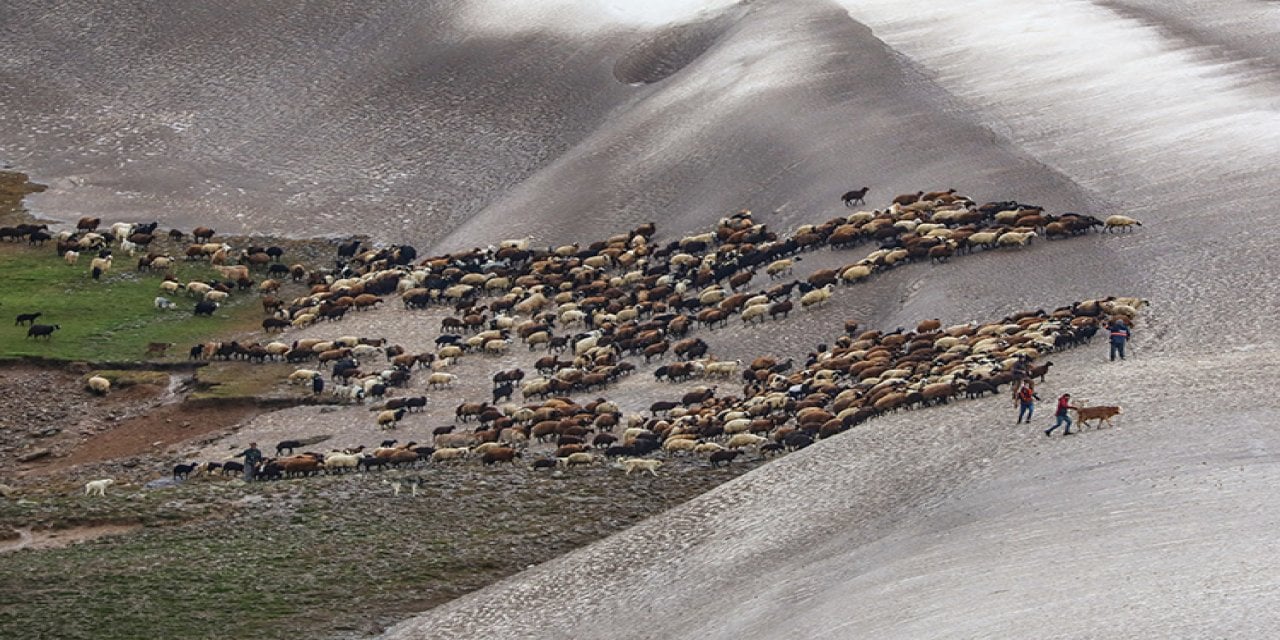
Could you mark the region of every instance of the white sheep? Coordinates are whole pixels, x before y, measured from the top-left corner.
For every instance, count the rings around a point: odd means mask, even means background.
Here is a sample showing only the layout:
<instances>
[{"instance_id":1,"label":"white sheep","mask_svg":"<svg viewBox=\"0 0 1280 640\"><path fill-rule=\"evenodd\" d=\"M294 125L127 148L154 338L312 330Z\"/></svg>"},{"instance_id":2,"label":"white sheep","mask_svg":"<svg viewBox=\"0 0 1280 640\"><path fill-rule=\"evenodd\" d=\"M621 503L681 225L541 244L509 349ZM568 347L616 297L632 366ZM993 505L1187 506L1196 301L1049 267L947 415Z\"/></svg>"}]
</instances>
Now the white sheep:
<instances>
[{"instance_id":1,"label":"white sheep","mask_svg":"<svg viewBox=\"0 0 1280 640\"><path fill-rule=\"evenodd\" d=\"M834 285L828 284L821 288L815 289L808 292L803 295L800 300L803 307L808 307L822 303L828 300L831 296L834 290Z\"/></svg>"},{"instance_id":2,"label":"white sheep","mask_svg":"<svg viewBox=\"0 0 1280 640\"><path fill-rule=\"evenodd\" d=\"M467 447L446 447L438 449L431 454L431 462L440 462L448 460L453 461L465 459L471 450Z\"/></svg>"},{"instance_id":3,"label":"white sheep","mask_svg":"<svg viewBox=\"0 0 1280 640\"><path fill-rule=\"evenodd\" d=\"M656 471L663 463L661 460L632 458L634 459L625 459L620 462L625 470L625 475L629 475L634 471L638 470L643 471L648 471L654 476L658 475Z\"/></svg>"},{"instance_id":4,"label":"white sheep","mask_svg":"<svg viewBox=\"0 0 1280 640\"><path fill-rule=\"evenodd\" d=\"M101 376L96 375L87 379L86 383L89 389L98 395L105 395L110 391L111 385L110 380Z\"/></svg>"},{"instance_id":5,"label":"white sheep","mask_svg":"<svg viewBox=\"0 0 1280 640\"><path fill-rule=\"evenodd\" d=\"M1025 246L1030 243L1032 239L1036 237L1037 233L1033 231L1023 232L1008 231L1000 235L997 240L997 245L1002 247L1021 246Z\"/></svg>"},{"instance_id":6,"label":"white sheep","mask_svg":"<svg viewBox=\"0 0 1280 640\"><path fill-rule=\"evenodd\" d=\"M665 440L662 444L662 449L667 452L688 451L693 451L699 443L696 440L688 438L678 438L672 437Z\"/></svg>"},{"instance_id":7,"label":"white sheep","mask_svg":"<svg viewBox=\"0 0 1280 640\"><path fill-rule=\"evenodd\" d=\"M706 453L712 453L727 450L724 446L714 442L706 442L700 444L695 447L694 452L699 454Z\"/></svg>"},{"instance_id":8,"label":"white sheep","mask_svg":"<svg viewBox=\"0 0 1280 640\"><path fill-rule=\"evenodd\" d=\"M427 383L429 387L434 388L448 387L458 380L458 376L447 372L434 372L427 378Z\"/></svg>"},{"instance_id":9,"label":"white sheep","mask_svg":"<svg viewBox=\"0 0 1280 640\"><path fill-rule=\"evenodd\" d=\"M186 284L185 288L190 296L203 298L204 295L213 290L212 286L206 283L198 281L191 281Z\"/></svg>"},{"instance_id":10,"label":"white sheep","mask_svg":"<svg viewBox=\"0 0 1280 640\"><path fill-rule=\"evenodd\" d=\"M185 286L177 281L166 280L161 282L159 286L162 292L170 294L175 294Z\"/></svg>"},{"instance_id":11,"label":"white sheep","mask_svg":"<svg viewBox=\"0 0 1280 640\"><path fill-rule=\"evenodd\" d=\"M753 434L747 433L742 433L732 436L725 445L727 449L736 449L760 445L766 442L767 438Z\"/></svg>"},{"instance_id":12,"label":"white sheep","mask_svg":"<svg viewBox=\"0 0 1280 640\"><path fill-rule=\"evenodd\" d=\"M841 280L852 283L859 282L868 278L872 275L872 266L861 264L856 264L850 266L843 271L840 275Z\"/></svg>"},{"instance_id":13,"label":"white sheep","mask_svg":"<svg viewBox=\"0 0 1280 640\"><path fill-rule=\"evenodd\" d=\"M77 262L80 254L78 252L71 250L67 250L63 255L64 261L69 265L74 266Z\"/></svg>"},{"instance_id":14,"label":"white sheep","mask_svg":"<svg viewBox=\"0 0 1280 640\"><path fill-rule=\"evenodd\" d=\"M486 341L483 346L484 351L488 353L501 354L506 353L510 344L510 339L496 339Z\"/></svg>"},{"instance_id":15,"label":"white sheep","mask_svg":"<svg viewBox=\"0 0 1280 640\"><path fill-rule=\"evenodd\" d=\"M287 377L290 384L303 384L308 383L315 378L323 375L318 371L307 369L297 369Z\"/></svg>"},{"instance_id":16,"label":"white sheep","mask_svg":"<svg viewBox=\"0 0 1280 640\"><path fill-rule=\"evenodd\" d=\"M744 324L748 324L752 323L758 319L763 322L767 316L769 307L767 304L758 304L746 307L742 312L741 317Z\"/></svg>"},{"instance_id":17,"label":"white sheep","mask_svg":"<svg viewBox=\"0 0 1280 640\"><path fill-rule=\"evenodd\" d=\"M521 251L527 251L534 236L526 236L523 238L502 240L499 244L499 248L504 248L515 249Z\"/></svg>"},{"instance_id":18,"label":"white sheep","mask_svg":"<svg viewBox=\"0 0 1280 640\"><path fill-rule=\"evenodd\" d=\"M107 487L115 483L114 479L108 478L106 479L101 479L88 482L85 485L85 496L94 495L105 497L105 491Z\"/></svg>"},{"instance_id":19,"label":"white sheep","mask_svg":"<svg viewBox=\"0 0 1280 640\"><path fill-rule=\"evenodd\" d=\"M732 361L720 361L707 363L704 368L704 374L708 377L718 377L729 378L736 374L738 368L742 363L741 359Z\"/></svg>"},{"instance_id":20,"label":"white sheep","mask_svg":"<svg viewBox=\"0 0 1280 640\"><path fill-rule=\"evenodd\" d=\"M789 274L792 272L794 261L800 258L794 259L783 259L777 260L769 264L766 268L766 273L772 278L778 278Z\"/></svg>"},{"instance_id":21,"label":"white sheep","mask_svg":"<svg viewBox=\"0 0 1280 640\"><path fill-rule=\"evenodd\" d=\"M105 275L110 269L112 263L112 259L111 255L104 258L94 258L91 262L89 270L91 274L98 271L100 275Z\"/></svg>"},{"instance_id":22,"label":"white sheep","mask_svg":"<svg viewBox=\"0 0 1280 640\"><path fill-rule=\"evenodd\" d=\"M1104 222L1104 229L1109 232L1117 228L1131 230L1133 226L1142 226L1141 222L1131 217L1119 214L1108 216Z\"/></svg>"}]
</instances>

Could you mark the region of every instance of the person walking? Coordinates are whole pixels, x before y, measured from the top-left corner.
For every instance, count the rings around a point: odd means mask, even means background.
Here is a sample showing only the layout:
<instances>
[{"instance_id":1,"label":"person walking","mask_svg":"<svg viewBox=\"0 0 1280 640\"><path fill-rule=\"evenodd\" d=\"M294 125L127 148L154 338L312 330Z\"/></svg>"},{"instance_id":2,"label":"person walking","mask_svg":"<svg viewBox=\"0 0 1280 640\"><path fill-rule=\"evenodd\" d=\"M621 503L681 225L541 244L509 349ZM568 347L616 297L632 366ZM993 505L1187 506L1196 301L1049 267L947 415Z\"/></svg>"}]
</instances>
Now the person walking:
<instances>
[{"instance_id":1,"label":"person walking","mask_svg":"<svg viewBox=\"0 0 1280 640\"><path fill-rule=\"evenodd\" d=\"M254 480L256 473L258 463L263 459L263 454L257 447L257 442L251 442L248 449L233 457L244 457L244 468L243 477L246 482L250 482Z\"/></svg>"},{"instance_id":2,"label":"person walking","mask_svg":"<svg viewBox=\"0 0 1280 640\"><path fill-rule=\"evenodd\" d=\"M1123 319L1115 319L1108 324L1108 328L1110 332L1110 360L1115 361L1118 354L1121 360L1125 360L1125 346L1130 336L1130 329Z\"/></svg>"},{"instance_id":3,"label":"person walking","mask_svg":"<svg viewBox=\"0 0 1280 640\"><path fill-rule=\"evenodd\" d=\"M1035 393L1032 381L1026 380L1018 391L1017 396L1019 407L1019 411L1017 423L1022 423L1024 416L1027 423L1030 423L1034 409L1034 401L1042 399Z\"/></svg>"},{"instance_id":4,"label":"person walking","mask_svg":"<svg viewBox=\"0 0 1280 640\"><path fill-rule=\"evenodd\" d=\"M1056 421L1054 425L1044 431L1045 436L1050 436L1052 432L1065 423L1063 435L1072 435L1070 429L1072 425L1072 421L1069 415L1070 401L1071 395L1068 393L1063 393L1059 398L1057 402L1056 417Z\"/></svg>"}]
</instances>

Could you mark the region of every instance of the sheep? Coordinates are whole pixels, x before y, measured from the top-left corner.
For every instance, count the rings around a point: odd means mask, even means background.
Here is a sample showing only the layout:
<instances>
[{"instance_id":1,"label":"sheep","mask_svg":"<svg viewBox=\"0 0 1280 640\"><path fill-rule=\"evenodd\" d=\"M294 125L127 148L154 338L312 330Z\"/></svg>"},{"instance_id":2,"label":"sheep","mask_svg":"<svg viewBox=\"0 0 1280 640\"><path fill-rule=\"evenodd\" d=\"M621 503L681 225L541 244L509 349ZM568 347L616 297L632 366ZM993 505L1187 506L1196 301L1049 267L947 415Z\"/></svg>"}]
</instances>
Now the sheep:
<instances>
[{"instance_id":1,"label":"sheep","mask_svg":"<svg viewBox=\"0 0 1280 640\"><path fill-rule=\"evenodd\" d=\"M1008 231L1000 235L997 240L997 245L1003 247L1025 246L1030 243L1032 239L1036 237L1037 233L1033 231L1023 232Z\"/></svg>"},{"instance_id":2,"label":"sheep","mask_svg":"<svg viewBox=\"0 0 1280 640\"><path fill-rule=\"evenodd\" d=\"M687 438L677 438L673 437L666 440L662 443L662 449L670 453L674 453L680 451L694 451L699 443L695 440Z\"/></svg>"},{"instance_id":3,"label":"sheep","mask_svg":"<svg viewBox=\"0 0 1280 640\"><path fill-rule=\"evenodd\" d=\"M90 272L94 280L96 280L109 271L112 262L112 258L109 254L108 256L95 258L91 261L90 268Z\"/></svg>"},{"instance_id":4,"label":"sheep","mask_svg":"<svg viewBox=\"0 0 1280 640\"><path fill-rule=\"evenodd\" d=\"M801 260L798 257L793 259L783 259L777 260L769 264L766 268L766 273L772 279L786 276L792 272L795 261Z\"/></svg>"},{"instance_id":5,"label":"sheep","mask_svg":"<svg viewBox=\"0 0 1280 640\"><path fill-rule=\"evenodd\" d=\"M72 250L67 250L63 255L64 260L68 265L73 266L77 263L80 253Z\"/></svg>"},{"instance_id":6,"label":"sheep","mask_svg":"<svg viewBox=\"0 0 1280 640\"><path fill-rule=\"evenodd\" d=\"M722 451L715 451L709 458L709 462L713 468L718 468L722 463L727 465L732 462L732 460L742 453L740 450L726 450Z\"/></svg>"},{"instance_id":7,"label":"sheep","mask_svg":"<svg viewBox=\"0 0 1280 640\"><path fill-rule=\"evenodd\" d=\"M111 385L110 380L101 376L96 375L87 379L86 383L89 389L94 393L98 395L105 395L110 391Z\"/></svg>"},{"instance_id":8,"label":"sheep","mask_svg":"<svg viewBox=\"0 0 1280 640\"><path fill-rule=\"evenodd\" d=\"M173 309L177 307L175 303L168 299L162 296L156 296L153 301L154 307L158 310L164 310Z\"/></svg>"},{"instance_id":9,"label":"sheep","mask_svg":"<svg viewBox=\"0 0 1280 640\"><path fill-rule=\"evenodd\" d=\"M191 297L202 297L214 288L212 286L206 283L198 281L191 281L186 284L185 288Z\"/></svg>"},{"instance_id":10,"label":"sheep","mask_svg":"<svg viewBox=\"0 0 1280 640\"><path fill-rule=\"evenodd\" d=\"M757 304L745 308L740 315L744 325L752 323L758 318L762 323L769 312L769 304Z\"/></svg>"},{"instance_id":11,"label":"sheep","mask_svg":"<svg viewBox=\"0 0 1280 640\"><path fill-rule=\"evenodd\" d=\"M311 382L313 379L322 375L319 371L307 369L297 369L287 377L290 384L305 384Z\"/></svg>"},{"instance_id":12,"label":"sheep","mask_svg":"<svg viewBox=\"0 0 1280 640\"><path fill-rule=\"evenodd\" d=\"M652 459L630 458L632 459L624 459L620 462L625 470L625 475L630 475L632 472L637 470L650 472L653 476L657 476L657 470L664 462L660 460Z\"/></svg>"},{"instance_id":13,"label":"sheep","mask_svg":"<svg viewBox=\"0 0 1280 640\"><path fill-rule=\"evenodd\" d=\"M704 367L704 374L708 377L718 377L729 378L733 376L742 363L741 359L732 361L720 361L707 363Z\"/></svg>"},{"instance_id":14,"label":"sheep","mask_svg":"<svg viewBox=\"0 0 1280 640\"><path fill-rule=\"evenodd\" d=\"M52 333L57 330L60 330L60 325L56 324L52 325L34 324L29 327L27 334L27 337L37 339L43 336L47 340L51 340Z\"/></svg>"},{"instance_id":15,"label":"sheep","mask_svg":"<svg viewBox=\"0 0 1280 640\"><path fill-rule=\"evenodd\" d=\"M394 410L385 410L380 412L375 419L379 427L386 428L394 428L395 424L401 420L407 412L407 407Z\"/></svg>"},{"instance_id":16,"label":"sheep","mask_svg":"<svg viewBox=\"0 0 1280 640\"><path fill-rule=\"evenodd\" d=\"M105 491L107 487L115 483L114 479L106 478L108 479L101 479L88 482L85 485L85 496L94 495L105 497Z\"/></svg>"},{"instance_id":17,"label":"sheep","mask_svg":"<svg viewBox=\"0 0 1280 640\"><path fill-rule=\"evenodd\" d=\"M859 282L868 278L872 275L872 266L861 264L854 264L843 270L840 275L840 279L845 282L852 283Z\"/></svg>"},{"instance_id":18,"label":"sheep","mask_svg":"<svg viewBox=\"0 0 1280 640\"><path fill-rule=\"evenodd\" d=\"M188 479L191 473L197 469L198 465L194 463L190 464L179 464L174 466L172 470L172 476L174 481Z\"/></svg>"},{"instance_id":19,"label":"sheep","mask_svg":"<svg viewBox=\"0 0 1280 640\"><path fill-rule=\"evenodd\" d=\"M431 454L431 461L435 462L464 460L468 455L471 450L467 447L446 447L438 449Z\"/></svg>"},{"instance_id":20,"label":"sheep","mask_svg":"<svg viewBox=\"0 0 1280 640\"><path fill-rule=\"evenodd\" d=\"M804 294L801 298L801 303L803 307L808 307L820 304L824 302L830 298L834 289L834 285L828 284L821 288L812 290Z\"/></svg>"},{"instance_id":21,"label":"sheep","mask_svg":"<svg viewBox=\"0 0 1280 640\"><path fill-rule=\"evenodd\" d=\"M741 433L733 436L729 439L725 446L729 449L737 449L746 447L757 446L767 441L767 438L753 434L747 433Z\"/></svg>"},{"instance_id":22,"label":"sheep","mask_svg":"<svg viewBox=\"0 0 1280 640\"><path fill-rule=\"evenodd\" d=\"M210 290L203 296L203 300L208 302L221 303L226 301L230 294L228 292L215 290Z\"/></svg>"},{"instance_id":23,"label":"sheep","mask_svg":"<svg viewBox=\"0 0 1280 640\"><path fill-rule=\"evenodd\" d=\"M428 377L427 381L428 387L435 388L448 387L458 380L458 376L450 373L442 372L434 372Z\"/></svg>"},{"instance_id":24,"label":"sheep","mask_svg":"<svg viewBox=\"0 0 1280 640\"><path fill-rule=\"evenodd\" d=\"M1126 229L1131 231L1133 226L1142 226L1141 222L1131 217L1119 214L1108 216L1104 222L1104 230L1110 232L1116 229Z\"/></svg>"},{"instance_id":25,"label":"sheep","mask_svg":"<svg viewBox=\"0 0 1280 640\"><path fill-rule=\"evenodd\" d=\"M162 292L170 294L175 294L180 290L184 288L184 284L170 280L166 280L161 282L159 286Z\"/></svg>"},{"instance_id":26,"label":"sheep","mask_svg":"<svg viewBox=\"0 0 1280 640\"><path fill-rule=\"evenodd\" d=\"M594 454L583 452L576 452L570 454L566 457L557 458L557 460L562 461L561 466L570 467L581 465L585 465L592 466L598 463L598 459Z\"/></svg>"}]
</instances>

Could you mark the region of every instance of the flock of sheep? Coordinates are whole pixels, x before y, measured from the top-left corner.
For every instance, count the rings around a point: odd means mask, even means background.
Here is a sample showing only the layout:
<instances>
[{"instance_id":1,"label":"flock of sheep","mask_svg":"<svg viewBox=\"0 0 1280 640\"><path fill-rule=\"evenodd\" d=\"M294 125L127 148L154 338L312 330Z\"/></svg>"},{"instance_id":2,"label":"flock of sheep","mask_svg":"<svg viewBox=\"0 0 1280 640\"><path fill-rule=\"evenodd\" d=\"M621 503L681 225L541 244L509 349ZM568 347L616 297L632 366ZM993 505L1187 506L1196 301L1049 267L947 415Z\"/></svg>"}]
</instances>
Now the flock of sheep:
<instances>
[{"instance_id":1,"label":"flock of sheep","mask_svg":"<svg viewBox=\"0 0 1280 640\"><path fill-rule=\"evenodd\" d=\"M529 377L520 369L502 372L487 400L458 406L457 421L480 420L475 431L438 434L432 446L384 447L372 451L315 453L278 459L279 475L264 466L265 477L382 466L458 460L515 462L532 440L554 442L552 454L531 462L534 468L586 466L610 457L644 461L651 452L703 454L716 466L749 449L764 454L799 448L881 414L991 392L1030 370L1043 355L1087 341L1109 315L1132 316L1144 301L1126 298L1084 301L1048 312L1024 312L985 325L924 323L913 331L858 331L854 325L799 370L765 358L749 363L716 359L696 332L723 328L735 315L744 325L785 318L794 310L822 305L840 290L898 266L926 260L937 264L972 252L1025 247L1036 238L1074 238L1096 229L1129 229L1140 223L1124 216L1052 215L1035 206L1014 202L978 204L951 191L902 195L883 210L857 211L779 235L744 211L722 218L713 230L661 244L651 224L587 245L534 248L529 238L421 260L407 245L362 250L356 242L339 247L339 269L325 270L278 266L277 272L308 283L308 293L286 301L277 297L279 284L261 290L265 332L341 320L346 312L372 308L397 295L407 310L432 306L451 310L434 345L414 350L358 336L259 343L213 342L192 346L189 357L315 363L288 375L289 381L319 388L329 374L328 393L342 403L385 399L372 424L389 429L427 401L411 391L416 371L426 371L425 389L450 388L458 379L449 369L461 358L506 353L518 342L530 351L543 350ZM655 372L659 379L681 381L696 377L721 381L679 401L655 402L646 416L602 409L612 403L575 404L573 394L599 391L637 370L628 357L668 361ZM805 253L825 247L842 250L870 242L876 248L841 267L794 277ZM248 265L217 265L229 281L249 279ZM209 256L243 260L254 254L221 245ZM623 468L657 473L657 465L627 462ZM741 393L722 392L719 387L740 377ZM265 254L251 262L269 265L277 258ZM510 401L517 390L527 403L519 404Z\"/></svg>"}]
</instances>

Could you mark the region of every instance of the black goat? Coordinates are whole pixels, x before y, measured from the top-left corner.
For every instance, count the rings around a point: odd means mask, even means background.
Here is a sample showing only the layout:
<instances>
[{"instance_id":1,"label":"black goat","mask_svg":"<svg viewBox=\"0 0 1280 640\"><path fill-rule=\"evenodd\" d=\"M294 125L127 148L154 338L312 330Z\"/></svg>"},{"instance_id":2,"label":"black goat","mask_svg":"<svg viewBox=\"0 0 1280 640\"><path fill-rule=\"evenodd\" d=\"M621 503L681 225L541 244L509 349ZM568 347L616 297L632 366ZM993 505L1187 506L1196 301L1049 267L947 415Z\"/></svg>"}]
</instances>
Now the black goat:
<instances>
[{"instance_id":1,"label":"black goat","mask_svg":"<svg viewBox=\"0 0 1280 640\"><path fill-rule=\"evenodd\" d=\"M30 324L34 323L34 320L41 316L43 312L37 312L33 313L27 313L16 315L15 326L19 326L25 324Z\"/></svg>"},{"instance_id":2,"label":"black goat","mask_svg":"<svg viewBox=\"0 0 1280 640\"><path fill-rule=\"evenodd\" d=\"M841 196L841 200L846 207L852 208L854 204L865 204L864 196L869 192L869 187L864 187L857 190L852 190L847 192Z\"/></svg>"},{"instance_id":3,"label":"black goat","mask_svg":"<svg viewBox=\"0 0 1280 640\"><path fill-rule=\"evenodd\" d=\"M193 463L191 464L179 464L174 466L172 472L173 479L176 481L180 479L187 479L190 473L196 469L197 465Z\"/></svg>"}]
</instances>

